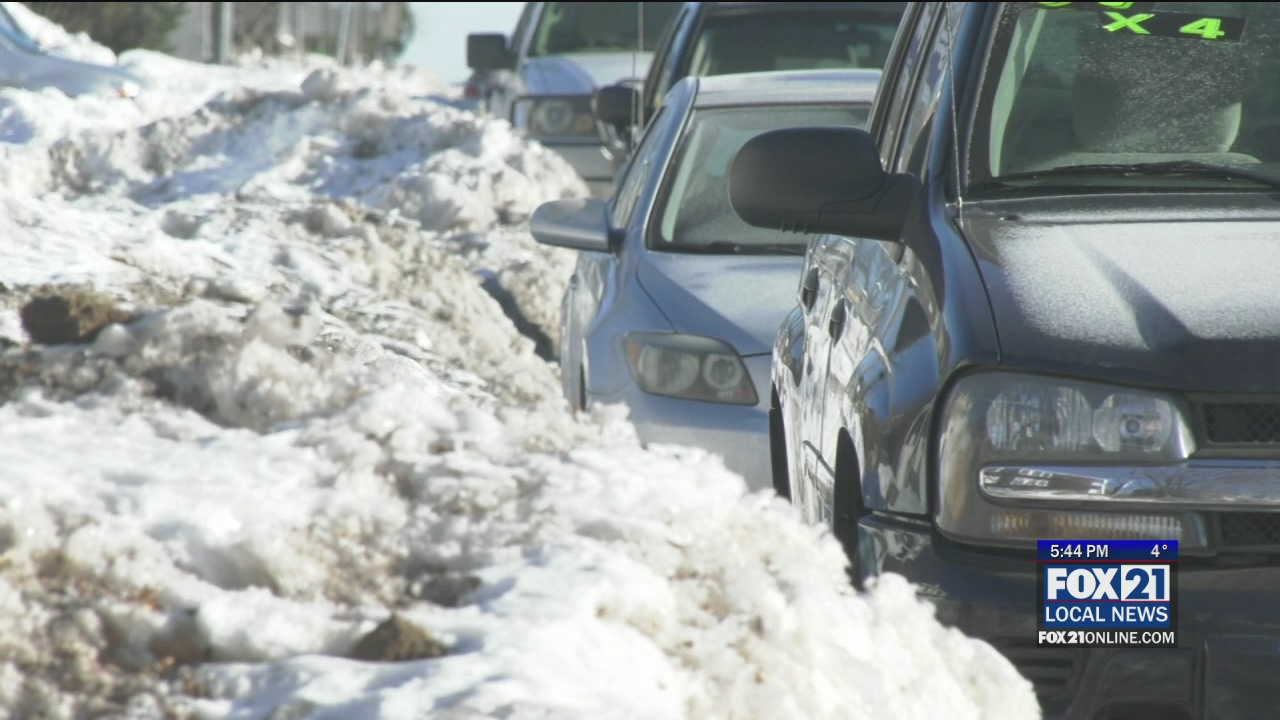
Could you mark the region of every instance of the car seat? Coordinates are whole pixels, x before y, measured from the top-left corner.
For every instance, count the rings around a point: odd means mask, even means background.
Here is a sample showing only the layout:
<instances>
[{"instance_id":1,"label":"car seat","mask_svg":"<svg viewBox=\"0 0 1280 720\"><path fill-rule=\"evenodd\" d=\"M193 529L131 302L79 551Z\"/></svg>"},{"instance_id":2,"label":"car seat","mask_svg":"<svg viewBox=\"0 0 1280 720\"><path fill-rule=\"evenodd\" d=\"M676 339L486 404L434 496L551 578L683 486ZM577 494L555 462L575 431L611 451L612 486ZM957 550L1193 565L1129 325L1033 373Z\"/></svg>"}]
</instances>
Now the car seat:
<instances>
[{"instance_id":1,"label":"car seat","mask_svg":"<svg viewBox=\"0 0 1280 720\"><path fill-rule=\"evenodd\" d=\"M1075 147L1051 161L1048 166L1100 163L1122 163L1185 159L1221 164L1257 163L1256 157L1230 152L1240 132L1244 86L1232 51L1221 45L1201 46L1179 39L1112 37L1094 34L1084 46L1071 89L1070 115Z\"/></svg>"}]
</instances>

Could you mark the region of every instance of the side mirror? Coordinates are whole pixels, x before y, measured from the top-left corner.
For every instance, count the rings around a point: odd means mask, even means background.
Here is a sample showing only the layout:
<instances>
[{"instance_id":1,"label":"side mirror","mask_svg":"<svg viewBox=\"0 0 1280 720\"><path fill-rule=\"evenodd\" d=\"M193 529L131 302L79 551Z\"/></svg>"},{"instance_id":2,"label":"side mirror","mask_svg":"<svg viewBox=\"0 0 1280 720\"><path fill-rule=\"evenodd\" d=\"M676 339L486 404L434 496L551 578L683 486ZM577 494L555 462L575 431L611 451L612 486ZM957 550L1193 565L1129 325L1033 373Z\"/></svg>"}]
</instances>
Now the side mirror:
<instances>
[{"instance_id":1,"label":"side mirror","mask_svg":"<svg viewBox=\"0 0 1280 720\"><path fill-rule=\"evenodd\" d=\"M809 233L825 233L886 241L899 241L908 206L920 183L913 175L885 173L875 142L865 130L851 128L817 127L812 128L790 128L763 133L745 143L732 162L729 179L729 197L734 210L747 224L768 229Z\"/></svg>"},{"instance_id":2,"label":"side mirror","mask_svg":"<svg viewBox=\"0 0 1280 720\"><path fill-rule=\"evenodd\" d=\"M466 50L468 67L477 71L513 70L516 64L514 55L508 49L506 36L500 33L475 33L467 36L467 45Z\"/></svg>"},{"instance_id":3,"label":"side mirror","mask_svg":"<svg viewBox=\"0 0 1280 720\"><path fill-rule=\"evenodd\" d=\"M597 90L592 99L592 111L600 121L616 127L629 127L634 123L639 121L641 98L640 92L635 86L616 84L603 87Z\"/></svg>"},{"instance_id":4,"label":"side mirror","mask_svg":"<svg viewBox=\"0 0 1280 720\"><path fill-rule=\"evenodd\" d=\"M604 200L597 198L548 201L539 206L530 218L530 230L536 241L545 245L595 252L611 252L612 246L608 209Z\"/></svg>"},{"instance_id":5,"label":"side mirror","mask_svg":"<svg viewBox=\"0 0 1280 720\"><path fill-rule=\"evenodd\" d=\"M597 129L606 153L615 168L621 167L629 156L635 133L644 125L641 115L641 95L637 86L620 83L599 88L592 97L591 108L597 122Z\"/></svg>"}]
</instances>

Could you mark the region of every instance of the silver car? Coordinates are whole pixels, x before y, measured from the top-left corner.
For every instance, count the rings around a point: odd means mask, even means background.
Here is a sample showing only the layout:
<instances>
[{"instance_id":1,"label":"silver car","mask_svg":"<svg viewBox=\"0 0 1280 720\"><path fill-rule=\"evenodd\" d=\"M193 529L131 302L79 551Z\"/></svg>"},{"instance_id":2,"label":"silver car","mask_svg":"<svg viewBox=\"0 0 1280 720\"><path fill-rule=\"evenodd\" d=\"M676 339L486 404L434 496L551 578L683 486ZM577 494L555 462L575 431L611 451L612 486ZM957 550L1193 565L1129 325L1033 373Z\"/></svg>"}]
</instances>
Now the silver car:
<instances>
[{"instance_id":1,"label":"silver car","mask_svg":"<svg viewBox=\"0 0 1280 720\"><path fill-rule=\"evenodd\" d=\"M728 202L727 174L737 150L751 137L778 128L809 125L864 126L879 79L878 70L809 70L684 79L672 89L648 126L611 199L560 200L542 204L531 218L532 235L541 243L582 251L563 302L560 358L565 397L578 409L597 403L625 403L643 442L703 447L724 457L729 468L743 475L752 489L771 487L768 421L771 349L780 323L794 304L807 238L753 227L740 220Z\"/></svg>"},{"instance_id":2,"label":"silver car","mask_svg":"<svg viewBox=\"0 0 1280 720\"><path fill-rule=\"evenodd\" d=\"M136 97L144 85L144 80L120 66L98 64L65 57L51 52L25 31L4 6L0 4L0 87L8 86L31 90L55 88L72 97L93 94L130 98Z\"/></svg>"}]
</instances>

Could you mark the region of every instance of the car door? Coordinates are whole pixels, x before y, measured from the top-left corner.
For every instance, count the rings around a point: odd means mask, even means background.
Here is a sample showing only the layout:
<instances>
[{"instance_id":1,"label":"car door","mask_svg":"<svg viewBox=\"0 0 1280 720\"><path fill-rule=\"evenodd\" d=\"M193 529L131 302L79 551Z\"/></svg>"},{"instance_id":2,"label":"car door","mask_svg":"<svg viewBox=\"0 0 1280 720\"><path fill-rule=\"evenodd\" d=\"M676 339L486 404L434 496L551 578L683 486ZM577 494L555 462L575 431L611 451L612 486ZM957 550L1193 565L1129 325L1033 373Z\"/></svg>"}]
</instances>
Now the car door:
<instances>
[{"instance_id":1,"label":"car door","mask_svg":"<svg viewBox=\"0 0 1280 720\"><path fill-rule=\"evenodd\" d=\"M879 357L874 348L877 318L884 310L891 277L902 254L901 244L832 235L822 248L828 295L822 321L813 329L820 339L814 346L818 380L813 397L812 467L809 478L819 521L832 522L837 473L856 473L857 467L837 468L841 431L849 431L856 450L857 428L848 428L847 394L856 382L876 370L864 365L864 359ZM899 56L891 60L888 82L878 90L876 113L869 130L877 139L885 168L894 168L898 146L898 128L908 110L913 86L939 15L936 3L919 4L904 17L901 32L911 33L901 38Z\"/></svg>"},{"instance_id":2,"label":"car door","mask_svg":"<svg viewBox=\"0 0 1280 720\"><path fill-rule=\"evenodd\" d=\"M619 259L614 253L580 251L574 271L569 280L562 308L561 367L562 382L566 399L576 408L585 409L587 405L586 391L589 387L589 358L585 337L591 325L617 291ZM625 231L633 226L637 207L642 197L655 162L660 162L667 128L666 115L670 110L665 106L660 108L645 132L629 165L624 168L615 193L610 202L610 224L615 231Z\"/></svg>"},{"instance_id":3,"label":"car door","mask_svg":"<svg viewBox=\"0 0 1280 720\"><path fill-rule=\"evenodd\" d=\"M793 502L799 507L806 520L813 523L823 522L828 510L820 484L815 483L821 461L820 433L822 429L823 391L830 348L829 324L832 295L833 269L839 265L835 250L842 240L838 236L825 235L815 238L810 244L798 294L804 320L804 355L797 387L798 424L797 465L794 469L798 474Z\"/></svg>"}]
</instances>

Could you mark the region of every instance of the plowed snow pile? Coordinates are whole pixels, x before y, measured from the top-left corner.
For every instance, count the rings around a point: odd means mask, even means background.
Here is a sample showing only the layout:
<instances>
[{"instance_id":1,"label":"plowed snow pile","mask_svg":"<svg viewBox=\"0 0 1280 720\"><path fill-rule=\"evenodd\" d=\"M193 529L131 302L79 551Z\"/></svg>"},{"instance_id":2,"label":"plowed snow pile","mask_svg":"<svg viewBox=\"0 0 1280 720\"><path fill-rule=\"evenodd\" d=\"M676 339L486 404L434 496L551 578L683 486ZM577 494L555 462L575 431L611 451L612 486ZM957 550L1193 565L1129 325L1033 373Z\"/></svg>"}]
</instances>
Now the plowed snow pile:
<instances>
[{"instance_id":1,"label":"plowed snow pile","mask_svg":"<svg viewBox=\"0 0 1280 720\"><path fill-rule=\"evenodd\" d=\"M138 103L0 90L0 546L0 716L10 718L795 718L1037 718L1031 687L991 648L943 628L902 579L888 576L867 596L847 590L840 548L773 498L754 494L716 458L692 451L642 449L617 411L576 419L562 406L556 373L480 285L478 270L498 274L529 316L553 334L561 289L574 258L534 245L521 225L540 201L587 193L563 162L509 130L429 98L446 92L431 77L401 69L266 64L211 68L148 53L123 56L156 83Z\"/></svg>"}]
</instances>

